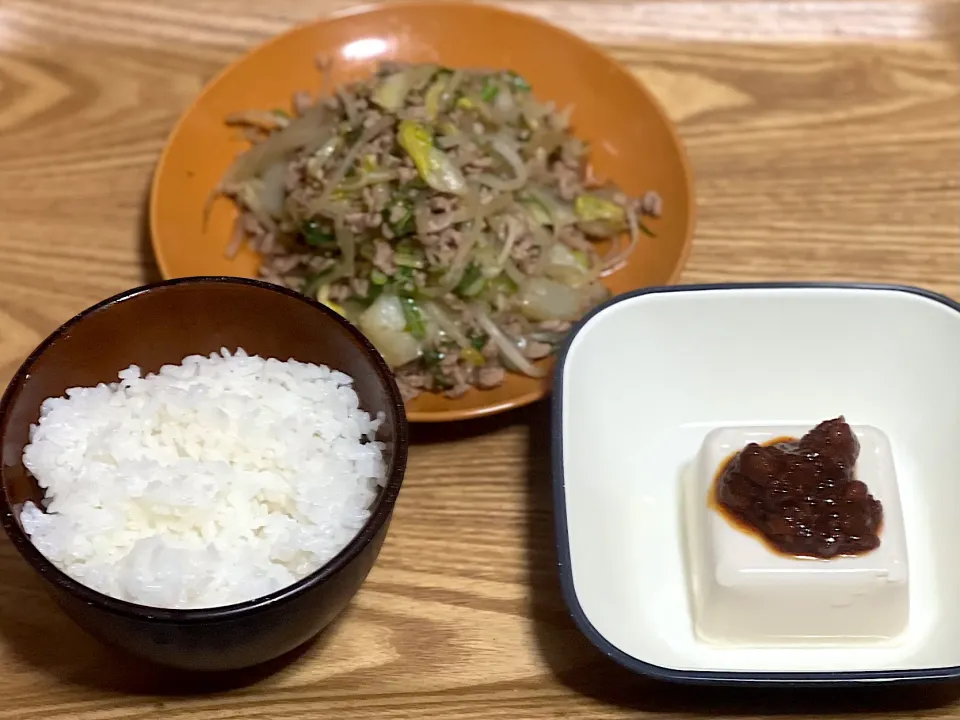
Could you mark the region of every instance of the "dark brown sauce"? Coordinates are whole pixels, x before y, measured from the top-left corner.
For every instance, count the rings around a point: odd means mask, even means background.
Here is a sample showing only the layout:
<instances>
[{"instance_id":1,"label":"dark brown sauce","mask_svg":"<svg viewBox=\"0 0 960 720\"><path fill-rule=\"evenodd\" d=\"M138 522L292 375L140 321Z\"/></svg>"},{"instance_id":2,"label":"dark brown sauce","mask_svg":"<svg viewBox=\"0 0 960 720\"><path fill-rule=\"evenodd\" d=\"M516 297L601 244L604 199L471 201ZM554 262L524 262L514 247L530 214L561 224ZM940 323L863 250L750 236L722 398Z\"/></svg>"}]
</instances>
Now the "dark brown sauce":
<instances>
[{"instance_id":1,"label":"dark brown sauce","mask_svg":"<svg viewBox=\"0 0 960 720\"><path fill-rule=\"evenodd\" d=\"M882 505L853 474L860 449L858 440L842 416L822 423L801 438L783 437L774 439L762 445L751 443L725 460L718 469L708 500L709 504L738 529L761 539L774 551L787 556L826 559L867 553L879 546L883 519Z\"/></svg>"}]
</instances>

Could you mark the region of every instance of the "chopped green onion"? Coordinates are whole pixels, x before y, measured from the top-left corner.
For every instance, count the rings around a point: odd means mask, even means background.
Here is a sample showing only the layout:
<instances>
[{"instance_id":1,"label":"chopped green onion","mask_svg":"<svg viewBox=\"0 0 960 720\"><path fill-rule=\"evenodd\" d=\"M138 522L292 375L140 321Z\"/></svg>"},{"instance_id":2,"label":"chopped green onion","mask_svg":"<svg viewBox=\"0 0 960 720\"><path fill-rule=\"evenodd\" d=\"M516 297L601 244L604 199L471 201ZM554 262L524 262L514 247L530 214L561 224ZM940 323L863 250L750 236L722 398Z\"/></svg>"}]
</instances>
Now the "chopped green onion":
<instances>
[{"instance_id":1,"label":"chopped green onion","mask_svg":"<svg viewBox=\"0 0 960 720\"><path fill-rule=\"evenodd\" d=\"M443 374L440 368L436 368L433 374L433 378L434 384L437 388L446 390L452 388L454 385L453 381Z\"/></svg>"},{"instance_id":2,"label":"chopped green onion","mask_svg":"<svg viewBox=\"0 0 960 720\"><path fill-rule=\"evenodd\" d=\"M375 268L371 270L370 277L371 282L375 285L382 286L386 284L388 280L388 276L385 273Z\"/></svg>"},{"instance_id":3,"label":"chopped green onion","mask_svg":"<svg viewBox=\"0 0 960 720\"><path fill-rule=\"evenodd\" d=\"M515 72L511 71L507 71L506 76L515 89L526 92L531 90L530 84L521 76Z\"/></svg>"},{"instance_id":4,"label":"chopped green onion","mask_svg":"<svg viewBox=\"0 0 960 720\"><path fill-rule=\"evenodd\" d=\"M371 283L365 301L368 306L374 303L383 292L385 286Z\"/></svg>"},{"instance_id":5,"label":"chopped green onion","mask_svg":"<svg viewBox=\"0 0 960 720\"><path fill-rule=\"evenodd\" d=\"M548 210L540 200L533 198L529 198L521 201L521 203L528 211L534 221L543 226L552 226L554 221Z\"/></svg>"},{"instance_id":6,"label":"chopped green onion","mask_svg":"<svg viewBox=\"0 0 960 720\"><path fill-rule=\"evenodd\" d=\"M432 348L424 349L422 357L425 364L429 367L438 365L445 357L444 353L438 351Z\"/></svg>"},{"instance_id":7,"label":"chopped green onion","mask_svg":"<svg viewBox=\"0 0 960 720\"><path fill-rule=\"evenodd\" d=\"M481 92L481 97L484 102L490 103L496 98L500 90L499 86L490 79L488 78L485 82Z\"/></svg>"},{"instance_id":8,"label":"chopped green onion","mask_svg":"<svg viewBox=\"0 0 960 720\"><path fill-rule=\"evenodd\" d=\"M419 245L410 238L406 238L397 243L394 261L396 265L407 268L422 269L426 266L426 259Z\"/></svg>"},{"instance_id":9,"label":"chopped green onion","mask_svg":"<svg viewBox=\"0 0 960 720\"><path fill-rule=\"evenodd\" d=\"M413 268L400 265L394 274L395 285L397 293L406 296L412 296L416 290L416 286L414 281Z\"/></svg>"},{"instance_id":10,"label":"chopped green onion","mask_svg":"<svg viewBox=\"0 0 960 720\"><path fill-rule=\"evenodd\" d=\"M638 219L637 222L637 227L641 232L649 237L654 238L656 237L655 233L646 226L643 222Z\"/></svg>"},{"instance_id":11,"label":"chopped green onion","mask_svg":"<svg viewBox=\"0 0 960 720\"><path fill-rule=\"evenodd\" d=\"M466 269L459 283L455 288L455 292L464 297L474 297L482 291L486 281L481 267L471 262Z\"/></svg>"},{"instance_id":12,"label":"chopped green onion","mask_svg":"<svg viewBox=\"0 0 960 720\"><path fill-rule=\"evenodd\" d=\"M421 269L425 266L425 260L421 257L416 255L400 253L397 253L394 258L394 261L396 265L408 268Z\"/></svg>"},{"instance_id":13,"label":"chopped green onion","mask_svg":"<svg viewBox=\"0 0 960 720\"><path fill-rule=\"evenodd\" d=\"M397 252L411 254L416 254L419 250L418 243L410 238L406 238L399 241L396 246Z\"/></svg>"},{"instance_id":14,"label":"chopped green onion","mask_svg":"<svg viewBox=\"0 0 960 720\"><path fill-rule=\"evenodd\" d=\"M337 246L337 242L333 230L314 220L308 220L303 223L301 227L301 235L304 241L309 245L313 247L328 248L333 248Z\"/></svg>"},{"instance_id":15,"label":"chopped green onion","mask_svg":"<svg viewBox=\"0 0 960 720\"><path fill-rule=\"evenodd\" d=\"M471 336L470 340L472 347L478 351L482 351L486 346L489 339L486 335L482 334Z\"/></svg>"},{"instance_id":16,"label":"chopped green onion","mask_svg":"<svg viewBox=\"0 0 960 720\"><path fill-rule=\"evenodd\" d=\"M394 199L383 211L383 216L384 220L389 226L395 237L403 237L412 233L415 229L415 219L413 205L410 200L401 196Z\"/></svg>"},{"instance_id":17,"label":"chopped green onion","mask_svg":"<svg viewBox=\"0 0 960 720\"><path fill-rule=\"evenodd\" d=\"M490 289L495 293L502 293L508 295L512 295L518 291L518 286L509 276L503 273L491 279L489 285Z\"/></svg>"},{"instance_id":18,"label":"chopped green onion","mask_svg":"<svg viewBox=\"0 0 960 720\"><path fill-rule=\"evenodd\" d=\"M422 340L426 335L422 312L414 299L408 296L400 298L406 324L406 331L410 333L415 339Z\"/></svg>"}]
</instances>

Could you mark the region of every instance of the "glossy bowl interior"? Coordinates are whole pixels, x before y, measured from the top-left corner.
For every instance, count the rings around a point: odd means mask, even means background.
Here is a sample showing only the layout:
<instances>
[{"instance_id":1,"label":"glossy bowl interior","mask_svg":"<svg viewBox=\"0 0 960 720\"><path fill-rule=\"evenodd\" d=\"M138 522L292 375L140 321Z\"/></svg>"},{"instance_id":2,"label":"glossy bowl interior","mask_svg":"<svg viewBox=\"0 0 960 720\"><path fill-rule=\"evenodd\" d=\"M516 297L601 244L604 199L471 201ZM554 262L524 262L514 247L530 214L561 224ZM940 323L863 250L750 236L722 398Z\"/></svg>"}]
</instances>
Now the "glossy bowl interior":
<instances>
[{"instance_id":1,"label":"glossy bowl interior","mask_svg":"<svg viewBox=\"0 0 960 720\"><path fill-rule=\"evenodd\" d=\"M554 410L555 503L561 575L566 600L581 629L606 653L637 672L677 680L704 682L821 683L910 680L960 676L960 568L954 555L960 541L955 509L960 503L958 428L960 424L960 306L947 298L912 288L875 286L731 285L659 288L623 296L606 305L575 329L559 361ZM902 512L909 569L909 618L906 631L892 640L858 645L759 646L706 644L694 632L690 594L688 531L681 503L703 441L717 427L763 426L808 428L841 414L850 424L876 427L889 438ZM705 493L695 506L707 507Z\"/></svg>"},{"instance_id":2,"label":"glossy bowl interior","mask_svg":"<svg viewBox=\"0 0 960 720\"><path fill-rule=\"evenodd\" d=\"M258 258L247 250L231 261L224 256L236 212L225 199L215 204L207 227L203 224L204 207L212 191L236 155L248 146L238 133L222 124L227 114L250 108L288 107L293 92L318 89L319 77L314 61L319 55L332 60L331 80L335 85L368 77L382 60L440 63L452 67L512 68L529 80L538 98L573 107L574 132L591 144L591 161L598 177L610 178L630 194L656 190L663 197L663 217L649 222L657 238L646 238L625 268L608 278L613 293L676 282L688 254L695 218L691 175L682 145L670 120L653 96L625 69L583 39L531 17L481 5L424 1L389 3L303 25L256 48L213 80L181 119L170 138L155 175L150 201L150 222L154 251L164 277L218 274L256 276ZM472 391L456 400L425 394L407 405L411 421L447 421L488 414L533 402L548 393L550 381L511 375L503 386L491 391Z\"/></svg>"},{"instance_id":3,"label":"glossy bowl interior","mask_svg":"<svg viewBox=\"0 0 960 720\"><path fill-rule=\"evenodd\" d=\"M64 324L33 352L12 380L0 405L0 466L2 523L18 551L46 583L61 607L92 635L135 654L163 664L187 669L220 670L250 666L278 657L312 638L344 608L371 569L386 533L405 470L407 447L407 427L399 392L385 363L363 336L335 313L294 293L255 281L231 278L191 278L131 290L91 308ZM251 354L327 365L352 376L362 409L386 415L377 437L384 443L388 481L372 508L370 519L350 544L325 566L295 584L266 597L227 607L196 610L165 610L145 607L107 597L78 583L62 573L33 546L20 525L19 514L25 500L41 501L42 491L22 464L22 454L44 399L63 395L68 388L116 381L118 372L135 363L146 374L192 354L209 354L222 348L243 348Z\"/></svg>"}]
</instances>

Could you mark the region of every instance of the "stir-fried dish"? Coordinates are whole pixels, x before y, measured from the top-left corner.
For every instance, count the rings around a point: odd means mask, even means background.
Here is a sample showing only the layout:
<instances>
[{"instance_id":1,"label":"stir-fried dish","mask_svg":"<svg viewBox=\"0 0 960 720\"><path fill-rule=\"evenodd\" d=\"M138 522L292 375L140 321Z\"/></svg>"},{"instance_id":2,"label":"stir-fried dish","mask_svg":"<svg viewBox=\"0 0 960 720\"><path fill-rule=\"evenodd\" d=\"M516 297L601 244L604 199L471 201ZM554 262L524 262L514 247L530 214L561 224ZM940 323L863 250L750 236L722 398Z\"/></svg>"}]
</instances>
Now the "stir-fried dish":
<instances>
[{"instance_id":1,"label":"stir-fried dish","mask_svg":"<svg viewBox=\"0 0 960 720\"><path fill-rule=\"evenodd\" d=\"M508 370L539 378L546 372L535 362L551 354L572 322L609 295L599 280L622 266L646 233L645 216L658 216L661 202L655 192L636 199L593 177L583 143L570 133L569 113L535 100L526 81L516 73L454 70L434 65L385 65L369 80L341 87L315 100L302 92L293 98L292 110L252 110L227 119L243 127L253 144L231 167L217 191L233 199L241 211L228 253L235 254L245 241L262 256L262 277L317 298L355 323L389 362L407 399L427 390L457 397L472 387L491 388L501 385ZM600 254L598 240L613 240L612 249Z\"/></svg>"}]
</instances>

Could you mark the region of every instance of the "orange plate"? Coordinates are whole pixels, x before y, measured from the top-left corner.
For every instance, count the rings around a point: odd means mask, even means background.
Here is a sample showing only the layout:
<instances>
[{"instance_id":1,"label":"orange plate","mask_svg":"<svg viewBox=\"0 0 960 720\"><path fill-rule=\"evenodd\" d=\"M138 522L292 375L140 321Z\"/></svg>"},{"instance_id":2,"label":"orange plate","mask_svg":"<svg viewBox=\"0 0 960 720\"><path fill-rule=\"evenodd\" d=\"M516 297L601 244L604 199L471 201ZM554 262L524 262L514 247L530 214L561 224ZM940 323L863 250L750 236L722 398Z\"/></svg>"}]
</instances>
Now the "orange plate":
<instances>
[{"instance_id":1,"label":"orange plate","mask_svg":"<svg viewBox=\"0 0 960 720\"><path fill-rule=\"evenodd\" d=\"M574 132L591 144L591 161L598 177L608 178L633 195L654 189L663 197L664 217L649 222L657 238L646 238L625 267L607 279L613 293L676 281L688 254L695 217L691 175L681 142L662 108L632 75L583 39L533 18L481 5L423 1L375 6L299 26L250 52L212 81L179 121L161 158L151 191L150 220L153 247L163 276L222 275L256 276L258 257L247 250L231 261L223 256L236 212L227 200L216 202L205 230L202 220L207 198L236 155L248 147L235 130L225 127L224 117L241 109L287 107L294 91L317 89L320 78L313 61L318 55L332 58L332 81L336 84L365 78L382 59L439 63L447 66L512 69L528 79L538 99L556 101L560 107L572 104ZM551 382L511 374L503 386L492 391L472 391L456 400L426 394L407 404L410 421L449 421L492 414L534 402L547 394Z\"/></svg>"}]
</instances>

